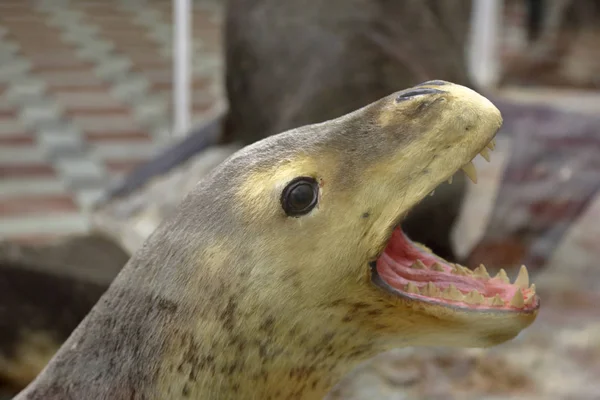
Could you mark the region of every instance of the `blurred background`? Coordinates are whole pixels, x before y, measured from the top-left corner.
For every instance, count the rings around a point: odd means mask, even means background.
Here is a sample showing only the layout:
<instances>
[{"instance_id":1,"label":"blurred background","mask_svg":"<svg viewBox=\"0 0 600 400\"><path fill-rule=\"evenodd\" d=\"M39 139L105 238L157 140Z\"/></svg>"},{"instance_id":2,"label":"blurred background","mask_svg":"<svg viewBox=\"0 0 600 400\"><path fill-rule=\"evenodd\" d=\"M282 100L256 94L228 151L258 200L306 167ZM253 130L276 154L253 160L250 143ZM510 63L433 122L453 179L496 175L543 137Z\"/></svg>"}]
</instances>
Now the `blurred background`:
<instances>
[{"instance_id":1,"label":"blurred background","mask_svg":"<svg viewBox=\"0 0 600 400\"><path fill-rule=\"evenodd\" d=\"M0 0L0 387L9 395L28 383L87 312L126 261L199 178L242 145L302 123L327 119L332 116L289 117L288 111L311 102L270 96L265 103L243 91L262 90L242 83L279 62L296 42L280 32L258 31L252 23L286 30L285 23L274 10L273 1L199 0L178 3L191 29L177 37L176 0ZM373 33L373 40L407 68L398 86L385 86L382 96L374 89L362 105L395 91L429 79L447 79L470 85L491 98L503 112L505 122L490 163L476 158L479 184L465 184L456 221L452 223L451 241L456 257L474 267L483 261L490 271L505 267L511 276L523 262L529 266L542 298L542 312L534 325L513 342L488 350L408 349L383 355L362 367L333 391L331 399L600 399L600 267L600 89L600 0L481 0L448 2L437 1L409 3L384 30L398 35L391 42ZM243 101L257 105L282 104L279 117L269 123L244 120ZM272 50L267 59L238 56L261 47L246 36ZM311 1L285 0L300 9L313 7ZM426 47L415 67L405 60ZM235 26L226 43L223 34L227 20ZM351 9L330 6L329 13L352 14ZM305 36L318 24L307 14ZM255 12L262 2L270 5L262 16ZM333 105L339 92L333 90L327 100ZM177 51L178 38L184 38L183 54ZM450 36L452 47L440 39ZM331 62L345 63L342 55ZM351 0L357 7L368 2ZM414 23L418 29L401 29Z\"/></svg>"},{"instance_id":2,"label":"blurred background","mask_svg":"<svg viewBox=\"0 0 600 400\"><path fill-rule=\"evenodd\" d=\"M112 179L116 179L155 154L171 140L173 101L173 6L171 1L34 1L2 0L0 4L0 146L0 238L40 241L58 235L85 232L90 226L82 211L89 208ZM221 37L222 1L204 1L193 3L193 59L191 84L193 93L192 118L196 124L208 120L223 103L221 85Z\"/></svg>"}]
</instances>

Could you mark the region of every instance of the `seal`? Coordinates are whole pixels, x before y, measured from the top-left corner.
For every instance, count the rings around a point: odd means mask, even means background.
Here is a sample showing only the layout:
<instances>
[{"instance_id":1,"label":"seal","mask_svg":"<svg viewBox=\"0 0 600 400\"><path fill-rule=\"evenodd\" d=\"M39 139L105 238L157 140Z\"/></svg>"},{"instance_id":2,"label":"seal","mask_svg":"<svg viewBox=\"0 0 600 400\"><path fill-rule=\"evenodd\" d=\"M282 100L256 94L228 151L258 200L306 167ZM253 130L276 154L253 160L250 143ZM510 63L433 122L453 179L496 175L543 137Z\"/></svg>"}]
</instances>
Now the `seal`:
<instances>
[{"instance_id":1,"label":"seal","mask_svg":"<svg viewBox=\"0 0 600 400\"><path fill-rule=\"evenodd\" d=\"M94 207L92 220L93 232L75 236L48 245L0 243L0 279L9 289L0 292L0 303L7 305L0 313L0 332L3 323L10 334L0 335L0 366L0 392L8 385L13 394L23 389L29 378L39 373L52 353L45 350L32 364L29 337L52 337L58 348L89 311L128 258L131 244L125 243L121 227L95 223L106 215L118 218L114 211L133 197L151 197L153 182L161 181L186 165L198 163L203 156L230 147L249 145L268 136L306 125L323 122L351 112L402 88L436 77L472 87L467 71L463 50L468 36L471 4L462 0L446 0L442 2L400 2L361 0L230 0L223 2L223 57L225 64L223 80L228 109L202 126L193 127L185 136L114 184ZM462 261L454 251L451 235L461 211L467 183L462 173L457 173L452 185L443 185L413 208L402 224L403 231L414 240L422 243L442 257L453 262ZM105 276L101 283L91 282L87 274ZM104 237L102 247L98 246L97 236ZM73 258L74 249L83 256ZM7 246L16 256L7 255ZM66 299L81 299L70 304ZM74 278L70 271L79 272ZM18 287L26 290L10 290Z\"/></svg>"},{"instance_id":2,"label":"seal","mask_svg":"<svg viewBox=\"0 0 600 400\"><path fill-rule=\"evenodd\" d=\"M181 203L176 213L162 223L124 267L103 296L35 380L15 399L247 399L321 399L340 377L361 362L381 352L402 346L443 346L486 347L507 341L535 321L540 302L524 270L512 284L504 274L489 278L483 266L473 271L442 259L406 237L398 226L413 206L462 168L471 178L475 173L471 160L494 145L493 139L503 121L499 111L489 100L467 87L443 81L430 81L385 97L339 118L274 135L242 149L212 171Z\"/></svg>"}]
</instances>

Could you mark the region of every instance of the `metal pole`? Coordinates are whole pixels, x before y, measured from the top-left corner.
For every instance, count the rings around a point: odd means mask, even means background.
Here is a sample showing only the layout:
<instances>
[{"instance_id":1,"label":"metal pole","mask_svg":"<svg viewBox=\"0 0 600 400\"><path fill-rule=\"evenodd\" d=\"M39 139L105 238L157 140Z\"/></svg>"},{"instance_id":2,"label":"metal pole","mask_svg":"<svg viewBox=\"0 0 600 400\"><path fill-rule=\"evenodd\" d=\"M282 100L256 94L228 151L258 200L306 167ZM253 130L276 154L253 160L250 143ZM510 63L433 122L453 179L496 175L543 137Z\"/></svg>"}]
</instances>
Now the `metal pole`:
<instances>
[{"instance_id":1,"label":"metal pole","mask_svg":"<svg viewBox=\"0 0 600 400\"><path fill-rule=\"evenodd\" d=\"M191 44L192 40L191 23L192 18L191 0L173 0L174 11L173 16L174 41L173 46L173 74L173 95L174 121L173 134L177 137L184 137L190 128L191 112Z\"/></svg>"},{"instance_id":2,"label":"metal pole","mask_svg":"<svg viewBox=\"0 0 600 400\"><path fill-rule=\"evenodd\" d=\"M483 88L493 87L497 84L499 76L499 59L498 55L501 15L503 7L502 0L473 0L473 6L471 20L471 44L469 54L469 68L476 83Z\"/></svg>"}]
</instances>

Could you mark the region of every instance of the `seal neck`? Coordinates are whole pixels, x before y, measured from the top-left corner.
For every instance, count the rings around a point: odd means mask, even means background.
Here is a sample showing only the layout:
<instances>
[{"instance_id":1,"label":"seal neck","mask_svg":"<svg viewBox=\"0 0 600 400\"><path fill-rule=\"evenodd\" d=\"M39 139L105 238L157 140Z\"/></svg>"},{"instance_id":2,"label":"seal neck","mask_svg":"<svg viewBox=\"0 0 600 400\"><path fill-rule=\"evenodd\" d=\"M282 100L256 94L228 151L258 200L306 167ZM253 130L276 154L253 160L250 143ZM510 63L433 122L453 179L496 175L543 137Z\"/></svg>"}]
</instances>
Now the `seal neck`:
<instances>
[{"instance_id":1,"label":"seal neck","mask_svg":"<svg viewBox=\"0 0 600 400\"><path fill-rule=\"evenodd\" d=\"M237 325L233 316L221 315L231 322L202 323L202 329L182 334L172 344L172 354L160 369L168 374L161 381L170 383L167 393L181 393L190 398L228 399L233 398L250 398L273 399L284 398L307 399L323 398L343 376L360 363L380 352L373 342L365 339L352 329L342 331L327 323L328 315L313 315L311 320L303 324L291 317L284 321L284 315L277 320L266 310L254 309L252 315L243 320L243 324ZM322 321L318 325L312 321Z\"/></svg>"}]
</instances>

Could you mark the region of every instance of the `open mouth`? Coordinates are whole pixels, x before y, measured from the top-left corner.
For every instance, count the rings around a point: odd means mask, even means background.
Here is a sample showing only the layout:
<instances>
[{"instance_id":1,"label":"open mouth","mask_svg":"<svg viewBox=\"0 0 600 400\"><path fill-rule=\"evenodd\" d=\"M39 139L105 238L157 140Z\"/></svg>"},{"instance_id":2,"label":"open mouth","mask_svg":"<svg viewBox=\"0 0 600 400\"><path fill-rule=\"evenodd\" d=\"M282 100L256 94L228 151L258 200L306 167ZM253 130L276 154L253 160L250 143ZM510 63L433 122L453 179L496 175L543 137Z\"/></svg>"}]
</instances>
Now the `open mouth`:
<instances>
[{"instance_id":1,"label":"open mouth","mask_svg":"<svg viewBox=\"0 0 600 400\"><path fill-rule=\"evenodd\" d=\"M539 299L535 293L535 285L529 285L529 279L526 267L522 266L517 278L511 283L505 271L501 270L496 276L491 277L482 265L473 270L460 265L451 263L434 254L424 246L411 241L398 226L394 229L385 249L375 262L370 263L373 283L394 294L414 300L465 309L490 310L513 312L535 311L539 306ZM471 180L476 183L476 169L470 161L462 169ZM480 154L489 162L489 151L494 149L495 143L493 139Z\"/></svg>"}]
</instances>

